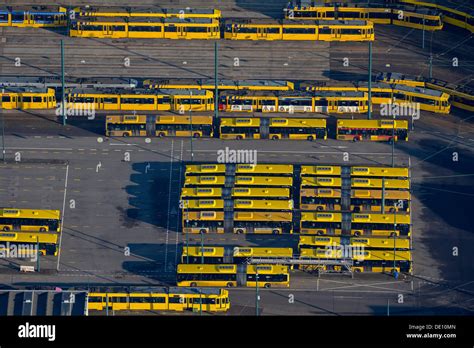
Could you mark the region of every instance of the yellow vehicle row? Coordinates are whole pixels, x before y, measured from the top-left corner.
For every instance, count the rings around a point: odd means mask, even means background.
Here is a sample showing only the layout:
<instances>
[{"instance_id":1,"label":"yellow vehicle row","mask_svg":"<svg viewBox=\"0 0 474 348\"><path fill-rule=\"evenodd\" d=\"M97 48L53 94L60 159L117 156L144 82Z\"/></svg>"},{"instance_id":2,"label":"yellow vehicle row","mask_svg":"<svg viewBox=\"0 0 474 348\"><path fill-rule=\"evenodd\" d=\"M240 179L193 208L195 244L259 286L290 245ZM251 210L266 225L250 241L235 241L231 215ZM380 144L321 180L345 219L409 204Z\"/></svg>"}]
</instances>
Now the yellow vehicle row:
<instances>
[{"instance_id":1,"label":"yellow vehicle row","mask_svg":"<svg viewBox=\"0 0 474 348\"><path fill-rule=\"evenodd\" d=\"M113 311L174 311L181 312L186 311L225 312L230 309L230 302L228 290L222 289L208 289L186 288L151 288L147 291L140 289L129 291L96 291L88 293L88 298L87 307L89 311L102 311L107 309Z\"/></svg>"},{"instance_id":2,"label":"yellow vehicle row","mask_svg":"<svg viewBox=\"0 0 474 348\"><path fill-rule=\"evenodd\" d=\"M58 246L61 229L61 216L59 210L41 210L8 208L1 208L0 213L0 244L5 245L5 243L13 244L20 248L27 249L30 247L38 247L38 252L42 255L57 255L58 251Z\"/></svg>"}]
</instances>

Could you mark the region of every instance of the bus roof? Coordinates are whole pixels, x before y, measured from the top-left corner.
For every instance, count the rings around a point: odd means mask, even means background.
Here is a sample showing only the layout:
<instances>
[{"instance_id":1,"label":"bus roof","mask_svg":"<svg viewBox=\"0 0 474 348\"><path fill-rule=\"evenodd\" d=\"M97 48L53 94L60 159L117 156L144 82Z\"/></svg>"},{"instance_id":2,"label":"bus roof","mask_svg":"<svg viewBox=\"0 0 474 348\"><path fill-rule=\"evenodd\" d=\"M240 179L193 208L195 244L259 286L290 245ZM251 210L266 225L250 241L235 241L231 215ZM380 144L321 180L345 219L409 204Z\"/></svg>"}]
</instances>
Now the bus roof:
<instances>
[{"instance_id":1,"label":"bus roof","mask_svg":"<svg viewBox=\"0 0 474 348\"><path fill-rule=\"evenodd\" d=\"M310 166L304 165L302 166L301 167L301 175L331 175L340 176L341 174L341 167L339 166Z\"/></svg>"},{"instance_id":2,"label":"bus roof","mask_svg":"<svg viewBox=\"0 0 474 348\"><path fill-rule=\"evenodd\" d=\"M191 188L187 187L183 187L181 193L181 197L222 197L222 188L204 187L197 187Z\"/></svg>"},{"instance_id":3,"label":"bus roof","mask_svg":"<svg viewBox=\"0 0 474 348\"><path fill-rule=\"evenodd\" d=\"M352 216L352 223L373 223L396 224L410 224L410 213L382 214L373 214L357 213L353 213Z\"/></svg>"},{"instance_id":4,"label":"bus roof","mask_svg":"<svg viewBox=\"0 0 474 348\"><path fill-rule=\"evenodd\" d=\"M237 271L237 265L229 264L179 264L177 268L177 273L218 273L235 274Z\"/></svg>"},{"instance_id":5,"label":"bus roof","mask_svg":"<svg viewBox=\"0 0 474 348\"><path fill-rule=\"evenodd\" d=\"M186 173L225 173L226 169L226 168L225 164L198 164L196 165L186 165Z\"/></svg>"},{"instance_id":6,"label":"bus roof","mask_svg":"<svg viewBox=\"0 0 474 348\"><path fill-rule=\"evenodd\" d=\"M358 120L345 119L337 121L337 127L348 128L365 128L369 129L384 128L390 129L394 127L394 119L363 120ZM395 128L408 129L408 121L404 120L395 120Z\"/></svg>"},{"instance_id":7,"label":"bus roof","mask_svg":"<svg viewBox=\"0 0 474 348\"><path fill-rule=\"evenodd\" d=\"M224 219L224 212L222 211L188 211L184 210L183 213L183 220L198 221L223 221Z\"/></svg>"},{"instance_id":8,"label":"bus roof","mask_svg":"<svg viewBox=\"0 0 474 348\"><path fill-rule=\"evenodd\" d=\"M247 212L234 212L234 221L267 221L272 222L270 221L291 222L292 220L292 212L251 212L245 211Z\"/></svg>"},{"instance_id":9,"label":"bus roof","mask_svg":"<svg viewBox=\"0 0 474 348\"><path fill-rule=\"evenodd\" d=\"M234 182L236 186L240 185L247 186L251 185L252 186L292 186L293 182L293 178L286 176L257 176L239 175L235 177L235 182Z\"/></svg>"},{"instance_id":10,"label":"bus roof","mask_svg":"<svg viewBox=\"0 0 474 348\"><path fill-rule=\"evenodd\" d=\"M232 196L235 197L290 197L290 192L288 188L269 188L247 187L236 187L232 189Z\"/></svg>"},{"instance_id":11,"label":"bus roof","mask_svg":"<svg viewBox=\"0 0 474 348\"><path fill-rule=\"evenodd\" d=\"M293 174L293 165L281 164L237 164L235 172L239 174L243 174L250 173L254 174L259 173L268 174L266 173L275 174Z\"/></svg>"},{"instance_id":12,"label":"bus roof","mask_svg":"<svg viewBox=\"0 0 474 348\"><path fill-rule=\"evenodd\" d=\"M356 189L351 191L351 198L360 198L381 199L382 197L382 190L366 190ZM385 199L401 199L410 200L411 196L409 191L393 190L385 190Z\"/></svg>"},{"instance_id":13,"label":"bus roof","mask_svg":"<svg viewBox=\"0 0 474 348\"><path fill-rule=\"evenodd\" d=\"M317 127L326 128L326 119L303 118L270 118L270 122L269 126L272 127Z\"/></svg>"},{"instance_id":14,"label":"bus roof","mask_svg":"<svg viewBox=\"0 0 474 348\"><path fill-rule=\"evenodd\" d=\"M351 169L351 176L360 176L383 177L399 177L408 178L409 172L408 168L404 167L374 167L353 166Z\"/></svg>"},{"instance_id":15,"label":"bus roof","mask_svg":"<svg viewBox=\"0 0 474 348\"><path fill-rule=\"evenodd\" d=\"M223 117L219 119L220 121L220 126L225 126L244 127L250 127L248 126L259 127L260 125L260 118L229 118Z\"/></svg>"},{"instance_id":16,"label":"bus roof","mask_svg":"<svg viewBox=\"0 0 474 348\"><path fill-rule=\"evenodd\" d=\"M24 218L39 219L37 218L46 219L53 219L60 220L60 210L38 210L28 209L6 208L0 208L0 217L5 218Z\"/></svg>"},{"instance_id":17,"label":"bus roof","mask_svg":"<svg viewBox=\"0 0 474 348\"><path fill-rule=\"evenodd\" d=\"M342 220L342 213L316 212L301 212L301 221L305 221L326 222L341 222Z\"/></svg>"}]
</instances>

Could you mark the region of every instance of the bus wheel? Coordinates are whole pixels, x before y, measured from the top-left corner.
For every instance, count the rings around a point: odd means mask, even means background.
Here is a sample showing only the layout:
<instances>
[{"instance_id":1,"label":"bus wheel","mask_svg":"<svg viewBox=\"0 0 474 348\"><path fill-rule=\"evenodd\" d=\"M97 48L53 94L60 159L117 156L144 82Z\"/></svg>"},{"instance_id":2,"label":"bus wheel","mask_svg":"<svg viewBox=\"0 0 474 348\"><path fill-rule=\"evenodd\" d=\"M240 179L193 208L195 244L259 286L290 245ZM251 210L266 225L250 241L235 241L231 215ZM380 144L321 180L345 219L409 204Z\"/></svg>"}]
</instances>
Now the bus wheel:
<instances>
[{"instance_id":1,"label":"bus wheel","mask_svg":"<svg viewBox=\"0 0 474 348\"><path fill-rule=\"evenodd\" d=\"M271 231L273 232L271 233L275 234L279 234L281 232L277 229L275 229Z\"/></svg>"},{"instance_id":2,"label":"bus wheel","mask_svg":"<svg viewBox=\"0 0 474 348\"><path fill-rule=\"evenodd\" d=\"M229 288L233 287L233 283L229 282L228 282L226 286Z\"/></svg>"},{"instance_id":3,"label":"bus wheel","mask_svg":"<svg viewBox=\"0 0 474 348\"><path fill-rule=\"evenodd\" d=\"M42 227L40 227L39 231L42 232L46 232L46 228Z\"/></svg>"},{"instance_id":4,"label":"bus wheel","mask_svg":"<svg viewBox=\"0 0 474 348\"><path fill-rule=\"evenodd\" d=\"M190 285L192 287L196 287L197 285L197 283L195 282L191 282Z\"/></svg>"},{"instance_id":5,"label":"bus wheel","mask_svg":"<svg viewBox=\"0 0 474 348\"><path fill-rule=\"evenodd\" d=\"M318 230L317 233L317 235L321 235L320 236L324 234L324 231L320 230Z\"/></svg>"},{"instance_id":6,"label":"bus wheel","mask_svg":"<svg viewBox=\"0 0 474 348\"><path fill-rule=\"evenodd\" d=\"M193 138L199 138L200 136L200 134L198 133L194 133L193 136Z\"/></svg>"},{"instance_id":7,"label":"bus wheel","mask_svg":"<svg viewBox=\"0 0 474 348\"><path fill-rule=\"evenodd\" d=\"M280 138L278 136L274 135L272 136L272 140L277 140Z\"/></svg>"},{"instance_id":8,"label":"bus wheel","mask_svg":"<svg viewBox=\"0 0 474 348\"><path fill-rule=\"evenodd\" d=\"M309 141L313 141L314 139L314 137L312 136L308 136L307 139Z\"/></svg>"},{"instance_id":9,"label":"bus wheel","mask_svg":"<svg viewBox=\"0 0 474 348\"><path fill-rule=\"evenodd\" d=\"M358 137L354 137L353 140L353 142L358 142L360 139Z\"/></svg>"},{"instance_id":10,"label":"bus wheel","mask_svg":"<svg viewBox=\"0 0 474 348\"><path fill-rule=\"evenodd\" d=\"M165 133L163 132L159 132L158 137L163 138L161 137L165 137Z\"/></svg>"},{"instance_id":11,"label":"bus wheel","mask_svg":"<svg viewBox=\"0 0 474 348\"><path fill-rule=\"evenodd\" d=\"M236 138L237 140L241 140L244 138L240 135L237 135Z\"/></svg>"},{"instance_id":12,"label":"bus wheel","mask_svg":"<svg viewBox=\"0 0 474 348\"><path fill-rule=\"evenodd\" d=\"M242 234L245 232L241 229L237 229L236 232L238 234Z\"/></svg>"},{"instance_id":13,"label":"bus wheel","mask_svg":"<svg viewBox=\"0 0 474 348\"><path fill-rule=\"evenodd\" d=\"M8 231L11 229L7 226L4 226L3 229L3 231Z\"/></svg>"},{"instance_id":14,"label":"bus wheel","mask_svg":"<svg viewBox=\"0 0 474 348\"><path fill-rule=\"evenodd\" d=\"M205 234L207 231L204 229L202 229L198 232L201 234Z\"/></svg>"},{"instance_id":15,"label":"bus wheel","mask_svg":"<svg viewBox=\"0 0 474 348\"><path fill-rule=\"evenodd\" d=\"M397 236L396 232L391 232L390 235L390 237L396 237Z\"/></svg>"},{"instance_id":16,"label":"bus wheel","mask_svg":"<svg viewBox=\"0 0 474 348\"><path fill-rule=\"evenodd\" d=\"M353 234L357 237L359 237L361 235L360 232L361 231L357 231Z\"/></svg>"},{"instance_id":17,"label":"bus wheel","mask_svg":"<svg viewBox=\"0 0 474 348\"><path fill-rule=\"evenodd\" d=\"M267 283L263 286L266 288L270 288L271 286L271 284Z\"/></svg>"},{"instance_id":18,"label":"bus wheel","mask_svg":"<svg viewBox=\"0 0 474 348\"><path fill-rule=\"evenodd\" d=\"M361 273L361 270L359 268L355 268L353 272L356 273Z\"/></svg>"},{"instance_id":19,"label":"bus wheel","mask_svg":"<svg viewBox=\"0 0 474 348\"><path fill-rule=\"evenodd\" d=\"M390 213L394 213L395 212L395 208L393 207L392 206L389 210Z\"/></svg>"},{"instance_id":20,"label":"bus wheel","mask_svg":"<svg viewBox=\"0 0 474 348\"><path fill-rule=\"evenodd\" d=\"M323 209L323 207L319 206L315 209L318 211L322 211Z\"/></svg>"},{"instance_id":21,"label":"bus wheel","mask_svg":"<svg viewBox=\"0 0 474 348\"><path fill-rule=\"evenodd\" d=\"M129 137L129 134L127 133L123 133L123 137Z\"/></svg>"}]
</instances>

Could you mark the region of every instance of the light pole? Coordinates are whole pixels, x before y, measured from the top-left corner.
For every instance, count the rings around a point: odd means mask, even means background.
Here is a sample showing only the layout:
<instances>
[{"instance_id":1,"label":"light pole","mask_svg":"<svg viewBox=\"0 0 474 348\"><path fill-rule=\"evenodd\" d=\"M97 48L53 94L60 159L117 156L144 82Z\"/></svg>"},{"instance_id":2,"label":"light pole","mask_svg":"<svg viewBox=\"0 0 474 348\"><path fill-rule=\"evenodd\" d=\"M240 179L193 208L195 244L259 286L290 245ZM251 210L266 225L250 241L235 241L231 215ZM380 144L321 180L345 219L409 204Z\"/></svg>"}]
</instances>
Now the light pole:
<instances>
[{"instance_id":1,"label":"light pole","mask_svg":"<svg viewBox=\"0 0 474 348\"><path fill-rule=\"evenodd\" d=\"M194 159L193 146L193 135L192 116L192 90L190 90L189 109L189 113L190 125L189 123L190 129L190 141L191 157L191 161L192 163Z\"/></svg>"},{"instance_id":2,"label":"light pole","mask_svg":"<svg viewBox=\"0 0 474 348\"><path fill-rule=\"evenodd\" d=\"M256 268L256 316L259 316L259 294L258 277L258 271L257 266L255 266Z\"/></svg>"},{"instance_id":3,"label":"light pole","mask_svg":"<svg viewBox=\"0 0 474 348\"><path fill-rule=\"evenodd\" d=\"M214 78L215 82L214 101L214 115L216 121L218 117L218 43L216 40L214 43Z\"/></svg>"},{"instance_id":4,"label":"light pole","mask_svg":"<svg viewBox=\"0 0 474 348\"><path fill-rule=\"evenodd\" d=\"M5 118L3 111L2 113L2 159L5 164L6 160L6 156L5 143L5 133L4 128Z\"/></svg>"},{"instance_id":5,"label":"light pole","mask_svg":"<svg viewBox=\"0 0 474 348\"><path fill-rule=\"evenodd\" d=\"M62 89L61 87L62 93L62 110L63 126L66 125L66 110L65 89L65 76L64 55L64 43L62 39L61 41L61 83Z\"/></svg>"},{"instance_id":6,"label":"light pole","mask_svg":"<svg viewBox=\"0 0 474 348\"><path fill-rule=\"evenodd\" d=\"M200 314L202 317L202 290L203 289L199 288L200 298Z\"/></svg>"},{"instance_id":7,"label":"light pole","mask_svg":"<svg viewBox=\"0 0 474 348\"><path fill-rule=\"evenodd\" d=\"M203 248L204 240L204 233L200 233L201 237L201 264L204 264L204 246Z\"/></svg>"},{"instance_id":8,"label":"light pole","mask_svg":"<svg viewBox=\"0 0 474 348\"><path fill-rule=\"evenodd\" d=\"M369 41L369 59L368 86L368 119L371 119L372 112L371 109L372 105L371 101L371 97L372 93L371 94L372 88L372 43L373 42Z\"/></svg>"},{"instance_id":9,"label":"light pole","mask_svg":"<svg viewBox=\"0 0 474 348\"><path fill-rule=\"evenodd\" d=\"M392 140L391 138L392 144L392 167L396 166L395 165L394 156L395 136L395 125L396 119L394 114L393 118L392 135Z\"/></svg>"},{"instance_id":10,"label":"light pole","mask_svg":"<svg viewBox=\"0 0 474 348\"><path fill-rule=\"evenodd\" d=\"M425 20L423 17L422 22L422 48L424 51L425 47Z\"/></svg>"}]
</instances>

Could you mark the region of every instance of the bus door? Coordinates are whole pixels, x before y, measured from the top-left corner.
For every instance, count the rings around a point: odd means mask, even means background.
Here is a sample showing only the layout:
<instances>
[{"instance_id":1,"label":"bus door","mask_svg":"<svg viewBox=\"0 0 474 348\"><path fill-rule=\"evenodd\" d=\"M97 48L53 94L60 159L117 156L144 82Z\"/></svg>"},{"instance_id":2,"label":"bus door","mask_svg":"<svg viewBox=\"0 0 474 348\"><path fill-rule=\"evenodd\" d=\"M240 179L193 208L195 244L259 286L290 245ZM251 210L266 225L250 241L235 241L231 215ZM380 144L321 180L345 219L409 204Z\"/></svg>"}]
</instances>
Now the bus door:
<instances>
[{"instance_id":1,"label":"bus door","mask_svg":"<svg viewBox=\"0 0 474 348\"><path fill-rule=\"evenodd\" d=\"M269 139L269 118L261 118L260 131L260 139Z\"/></svg>"},{"instance_id":2,"label":"bus door","mask_svg":"<svg viewBox=\"0 0 474 348\"><path fill-rule=\"evenodd\" d=\"M341 38L341 29L339 28L334 28L336 29L331 29L331 37L334 38Z\"/></svg>"},{"instance_id":3,"label":"bus door","mask_svg":"<svg viewBox=\"0 0 474 348\"><path fill-rule=\"evenodd\" d=\"M236 278L237 282L237 286L246 286L247 282L247 265L245 264L241 264L237 265L237 273Z\"/></svg>"},{"instance_id":4,"label":"bus door","mask_svg":"<svg viewBox=\"0 0 474 348\"><path fill-rule=\"evenodd\" d=\"M257 28L257 38L261 39L262 38L266 38L267 36L267 29L262 27L261 28Z\"/></svg>"},{"instance_id":5,"label":"bus door","mask_svg":"<svg viewBox=\"0 0 474 348\"><path fill-rule=\"evenodd\" d=\"M111 25L103 25L103 35L106 36L112 36L113 34L113 30Z\"/></svg>"},{"instance_id":6,"label":"bus door","mask_svg":"<svg viewBox=\"0 0 474 348\"><path fill-rule=\"evenodd\" d=\"M157 136L156 131L156 115L147 115L146 118L146 136L152 137Z\"/></svg>"},{"instance_id":7,"label":"bus door","mask_svg":"<svg viewBox=\"0 0 474 348\"><path fill-rule=\"evenodd\" d=\"M186 35L186 30L185 26L177 26L177 34L178 38L184 38Z\"/></svg>"}]
</instances>

